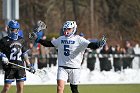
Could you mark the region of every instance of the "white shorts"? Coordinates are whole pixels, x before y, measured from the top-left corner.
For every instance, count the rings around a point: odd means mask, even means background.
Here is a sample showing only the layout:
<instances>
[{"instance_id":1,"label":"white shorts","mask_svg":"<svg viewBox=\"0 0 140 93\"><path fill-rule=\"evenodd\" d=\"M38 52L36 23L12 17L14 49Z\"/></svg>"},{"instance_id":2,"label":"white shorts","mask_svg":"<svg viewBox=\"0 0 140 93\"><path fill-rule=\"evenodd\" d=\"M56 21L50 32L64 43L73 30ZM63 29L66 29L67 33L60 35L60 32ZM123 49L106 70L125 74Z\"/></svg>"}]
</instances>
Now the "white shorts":
<instances>
[{"instance_id":1,"label":"white shorts","mask_svg":"<svg viewBox=\"0 0 140 93\"><path fill-rule=\"evenodd\" d=\"M71 84L76 85L80 83L80 69L66 69L62 67L58 67L57 78L57 80L63 80L67 82L68 80L70 83Z\"/></svg>"}]
</instances>

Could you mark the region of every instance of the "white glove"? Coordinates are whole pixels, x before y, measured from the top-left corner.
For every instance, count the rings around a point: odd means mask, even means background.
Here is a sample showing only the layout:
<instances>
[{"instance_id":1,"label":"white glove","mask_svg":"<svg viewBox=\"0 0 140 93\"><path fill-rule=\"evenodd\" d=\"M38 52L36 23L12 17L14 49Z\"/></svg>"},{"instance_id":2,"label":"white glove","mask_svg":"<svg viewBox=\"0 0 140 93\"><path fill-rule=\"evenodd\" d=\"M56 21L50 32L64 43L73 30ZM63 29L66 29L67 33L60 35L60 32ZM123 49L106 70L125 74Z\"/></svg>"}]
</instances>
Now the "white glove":
<instances>
[{"instance_id":1,"label":"white glove","mask_svg":"<svg viewBox=\"0 0 140 93\"><path fill-rule=\"evenodd\" d=\"M7 57L5 56L3 56L2 59L3 63L7 65L8 65L9 61Z\"/></svg>"}]
</instances>

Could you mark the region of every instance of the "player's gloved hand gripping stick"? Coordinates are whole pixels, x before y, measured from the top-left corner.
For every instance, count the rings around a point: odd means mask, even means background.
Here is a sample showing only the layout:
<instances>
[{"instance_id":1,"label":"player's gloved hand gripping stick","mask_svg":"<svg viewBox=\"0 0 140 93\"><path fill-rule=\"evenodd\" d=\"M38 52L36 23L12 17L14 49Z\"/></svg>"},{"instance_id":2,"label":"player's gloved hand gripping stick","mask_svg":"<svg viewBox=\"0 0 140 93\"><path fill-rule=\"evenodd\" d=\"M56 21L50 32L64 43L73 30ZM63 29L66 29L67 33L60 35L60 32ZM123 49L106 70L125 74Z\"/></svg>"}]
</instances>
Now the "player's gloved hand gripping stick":
<instances>
[{"instance_id":1,"label":"player's gloved hand gripping stick","mask_svg":"<svg viewBox=\"0 0 140 93\"><path fill-rule=\"evenodd\" d=\"M18 67L23 68L34 74L41 76L46 74L47 72L44 70L36 69L36 71L32 65L31 67L31 65L27 67L23 66L10 62L7 63Z\"/></svg>"},{"instance_id":2,"label":"player's gloved hand gripping stick","mask_svg":"<svg viewBox=\"0 0 140 93\"><path fill-rule=\"evenodd\" d=\"M30 69L28 71L34 74L36 71L33 65L30 64L26 66Z\"/></svg>"},{"instance_id":3,"label":"player's gloved hand gripping stick","mask_svg":"<svg viewBox=\"0 0 140 93\"><path fill-rule=\"evenodd\" d=\"M0 54L2 58L2 62L7 65L8 65L9 61L5 54L2 53Z\"/></svg>"},{"instance_id":4,"label":"player's gloved hand gripping stick","mask_svg":"<svg viewBox=\"0 0 140 93\"><path fill-rule=\"evenodd\" d=\"M37 41L43 37L43 29L44 31L47 27L46 24L42 21L39 20L35 26L32 33L29 33L29 39L34 40L35 41L34 46L38 45L37 44Z\"/></svg>"}]
</instances>

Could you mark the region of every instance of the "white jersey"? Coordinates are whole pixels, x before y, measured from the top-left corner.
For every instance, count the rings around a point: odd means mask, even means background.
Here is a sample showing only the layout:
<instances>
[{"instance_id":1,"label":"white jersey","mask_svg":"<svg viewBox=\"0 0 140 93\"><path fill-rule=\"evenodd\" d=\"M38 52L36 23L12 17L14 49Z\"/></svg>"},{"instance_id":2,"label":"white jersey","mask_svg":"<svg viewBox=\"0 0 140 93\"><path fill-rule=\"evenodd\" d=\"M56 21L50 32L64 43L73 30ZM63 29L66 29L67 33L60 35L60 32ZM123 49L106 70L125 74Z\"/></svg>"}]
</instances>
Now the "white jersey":
<instances>
[{"instance_id":1,"label":"white jersey","mask_svg":"<svg viewBox=\"0 0 140 93\"><path fill-rule=\"evenodd\" d=\"M71 37L60 36L60 37L56 39L51 41L54 46L58 49L58 66L65 66L73 68L80 68L83 57L83 54L85 50L90 42L84 38L78 35L75 35Z\"/></svg>"}]
</instances>

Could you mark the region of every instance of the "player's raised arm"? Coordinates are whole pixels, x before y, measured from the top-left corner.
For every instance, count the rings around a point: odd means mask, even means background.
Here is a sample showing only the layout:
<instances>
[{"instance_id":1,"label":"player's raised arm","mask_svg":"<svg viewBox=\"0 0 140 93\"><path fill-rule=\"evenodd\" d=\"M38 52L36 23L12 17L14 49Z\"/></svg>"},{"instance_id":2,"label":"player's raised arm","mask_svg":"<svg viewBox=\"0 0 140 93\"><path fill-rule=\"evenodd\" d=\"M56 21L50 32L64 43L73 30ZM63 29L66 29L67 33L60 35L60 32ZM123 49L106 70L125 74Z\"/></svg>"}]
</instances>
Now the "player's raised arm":
<instances>
[{"instance_id":1,"label":"player's raised arm","mask_svg":"<svg viewBox=\"0 0 140 93\"><path fill-rule=\"evenodd\" d=\"M89 43L88 48L95 49L102 47L106 44L106 37L104 35L101 40L98 40L94 42Z\"/></svg>"},{"instance_id":2,"label":"player's raised arm","mask_svg":"<svg viewBox=\"0 0 140 93\"><path fill-rule=\"evenodd\" d=\"M51 42L51 41L46 40L48 39L44 40L42 39L43 35L42 32L43 34L43 30L47 28L46 24L42 21L38 21L34 28L34 29L32 33L29 33L29 39L33 40L35 43L34 44L40 43L41 44L46 47L54 47L54 46Z\"/></svg>"},{"instance_id":3,"label":"player's raised arm","mask_svg":"<svg viewBox=\"0 0 140 93\"><path fill-rule=\"evenodd\" d=\"M29 34L29 37L32 41L33 39L35 43L39 43L46 47L53 47L55 46L51 43L52 42L46 39L44 40L40 38L38 34L41 32L35 33L33 32Z\"/></svg>"}]
</instances>

